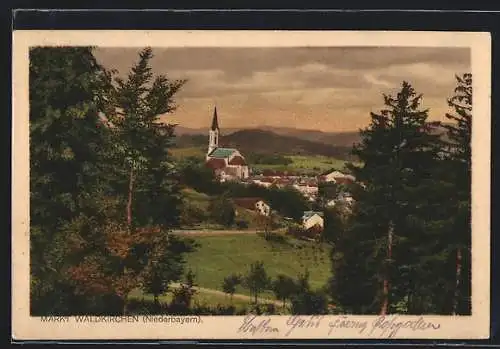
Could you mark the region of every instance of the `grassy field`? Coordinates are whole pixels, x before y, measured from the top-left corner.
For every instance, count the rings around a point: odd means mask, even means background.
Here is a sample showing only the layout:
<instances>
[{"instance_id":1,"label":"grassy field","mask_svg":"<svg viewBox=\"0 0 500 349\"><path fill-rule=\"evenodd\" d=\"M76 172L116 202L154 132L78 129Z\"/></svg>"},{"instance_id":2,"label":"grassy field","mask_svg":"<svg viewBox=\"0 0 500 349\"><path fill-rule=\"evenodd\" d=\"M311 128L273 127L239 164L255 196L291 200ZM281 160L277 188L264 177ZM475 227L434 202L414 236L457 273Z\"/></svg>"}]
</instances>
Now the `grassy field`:
<instances>
[{"instance_id":1,"label":"grassy field","mask_svg":"<svg viewBox=\"0 0 500 349\"><path fill-rule=\"evenodd\" d=\"M340 170L344 168L346 161L330 157L315 155L310 155L306 156L302 155L291 155L286 157L294 161L288 165L250 164L251 167L259 170L268 169L284 171L286 170L307 173L317 173L326 171L333 168ZM188 147L186 148L172 148L171 151L173 156L178 159L189 157L196 157L203 159L205 155L205 150L198 147Z\"/></svg>"},{"instance_id":2,"label":"grassy field","mask_svg":"<svg viewBox=\"0 0 500 349\"><path fill-rule=\"evenodd\" d=\"M288 156L293 162L292 166L297 169L311 170L318 169L322 172L334 168L340 170L345 166L346 162L347 161L334 158L322 156L303 156L296 155L292 156Z\"/></svg>"},{"instance_id":3,"label":"grassy field","mask_svg":"<svg viewBox=\"0 0 500 349\"><path fill-rule=\"evenodd\" d=\"M251 263L259 260L263 261L267 272L269 276L275 277L279 274L284 274L295 278L307 269L310 274L310 283L312 288L318 289L324 286L330 276L329 250L327 246L299 240L288 238L283 242L268 242L262 236L255 234L241 234L237 235L201 236L193 237L199 245L198 250L187 255L187 265L195 274L197 284L201 287L220 290L223 279L232 273L246 274ZM250 295L246 289L239 287L237 293ZM275 298L271 292L265 292L260 297Z\"/></svg>"},{"instance_id":4,"label":"grassy field","mask_svg":"<svg viewBox=\"0 0 500 349\"><path fill-rule=\"evenodd\" d=\"M285 156L293 161L290 165L277 165L261 164L251 165L253 169L261 170L265 169L283 171L290 171L308 174L318 174L332 169L342 170L347 162L348 161L322 156L302 156L296 155L292 156Z\"/></svg>"},{"instance_id":5,"label":"grassy field","mask_svg":"<svg viewBox=\"0 0 500 349\"><path fill-rule=\"evenodd\" d=\"M185 148L171 148L170 151L174 158L180 159L190 157L197 157L201 159L204 159L206 154L206 149L205 149L198 147L187 147Z\"/></svg>"},{"instance_id":6,"label":"grassy field","mask_svg":"<svg viewBox=\"0 0 500 349\"><path fill-rule=\"evenodd\" d=\"M210 196L206 195L208 194L201 193L191 188L185 188L181 190L181 192L183 199L203 209L207 209L209 205L210 200Z\"/></svg>"}]
</instances>

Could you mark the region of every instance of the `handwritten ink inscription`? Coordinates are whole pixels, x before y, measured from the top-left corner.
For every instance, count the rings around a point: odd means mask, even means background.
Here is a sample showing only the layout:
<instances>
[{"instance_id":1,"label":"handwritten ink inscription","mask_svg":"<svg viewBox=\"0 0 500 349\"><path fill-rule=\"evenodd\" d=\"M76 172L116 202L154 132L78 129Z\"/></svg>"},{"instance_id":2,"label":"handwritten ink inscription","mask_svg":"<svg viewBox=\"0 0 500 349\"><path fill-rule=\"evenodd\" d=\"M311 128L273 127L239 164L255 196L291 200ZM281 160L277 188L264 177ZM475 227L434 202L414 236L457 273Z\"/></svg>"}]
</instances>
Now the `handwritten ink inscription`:
<instances>
[{"instance_id":1,"label":"handwritten ink inscription","mask_svg":"<svg viewBox=\"0 0 500 349\"><path fill-rule=\"evenodd\" d=\"M266 333L279 333L278 328L271 326L271 318L265 318L259 317L255 315L249 315L244 318L242 325L238 329L237 333L249 333L253 335L257 334Z\"/></svg>"},{"instance_id":2,"label":"handwritten ink inscription","mask_svg":"<svg viewBox=\"0 0 500 349\"><path fill-rule=\"evenodd\" d=\"M418 331L437 330L441 327L440 324L427 321L421 316L415 320L399 320L398 316L390 317L384 316L380 316L372 323L371 330L370 334L376 331L379 331L382 337L393 338L397 334L400 329L410 329L415 332Z\"/></svg>"},{"instance_id":3,"label":"handwritten ink inscription","mask_svg":"<svg viewBox=\"0 0 500 349\"><path fill-rule=\"evenodd\" d=\"M287 337L295 332L304 330L325 329L327 337L337 331L352 330L361 335L389 338L395 337L401 329L408 329L414 332L419 331L424 331L437 330L442 326L438 323L435 323L425 320L423 316L410 320L402 319L397 316L378 316L374 320L354 319L346 315L340 316L333 318L320 315L307 316L295 315L288 317L281 332ZM265 333L279 334L281 329L277 326L282 324L281 320L276 320L274 325L270 317L260 317L256 315L249 315L244 318L243 322L238 329L238 333L249 333L253 335Z\"/></svg>"},{"instance_id":4,"label":"handwritten ink inscription","mask_svg":"<svg viewBox=\"0 0 500 349\"><path fill-rule=\"evenodd\" d=\"M285 334L285 336L289 336L297 327L302 329L306 328L319 328L324 317L325 316L311 316L307 317L297 316L290 316L286 322L286 327L287 325L288 330Z\"/></svg>"}]
</instances>

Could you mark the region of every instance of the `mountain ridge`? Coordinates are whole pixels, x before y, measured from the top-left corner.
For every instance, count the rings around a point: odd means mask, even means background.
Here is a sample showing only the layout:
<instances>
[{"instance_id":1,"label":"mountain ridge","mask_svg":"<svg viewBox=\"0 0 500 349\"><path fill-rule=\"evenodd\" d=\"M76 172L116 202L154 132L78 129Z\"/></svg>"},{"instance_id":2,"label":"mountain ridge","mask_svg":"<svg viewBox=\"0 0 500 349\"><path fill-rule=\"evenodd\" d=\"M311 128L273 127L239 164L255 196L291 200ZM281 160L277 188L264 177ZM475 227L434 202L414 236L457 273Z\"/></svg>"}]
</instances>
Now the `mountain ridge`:
<instances>
[{"instance_id":1,"label":"mountain ridge","mask_svg":"<svg viewBox=\"0 0 500 349\"><path fill-rule=\"evenodd\" d=\"M351 159L350 152L352 146L341 146L312 141L292 136L281 135L268 130L256 129L242 129L226 135L221 135L219 141L219 146L235 148L239 149L242 153L293 155L319 155L333 157L346 160ZM180 148L193 147L202 147L207 146L208 136L203 134L179 134L176 140L176 147Z\"/></svg>"},{"instance_id":2,"label":"mountain ridge","mask_svg":"<svg viewBox=\"0 0 500 349\"><path fill-rule=\"evenodd\" d=\"M230 136L230 135L240 131L268 131L281 136L291 136L303 140L323 143L335 146L350 146L358 141L359 141L359 131L332 132L328 132L316 130L299 129L283 127L263 126L257 126L259 127L239 128L224 128L221 136ZM208 129L202 128L189 128L180 126L176 126L176 134L179 136L183 136L187 135L191 136L202 135L206 136L208 133Z\"/></svg>"}]
</instances>

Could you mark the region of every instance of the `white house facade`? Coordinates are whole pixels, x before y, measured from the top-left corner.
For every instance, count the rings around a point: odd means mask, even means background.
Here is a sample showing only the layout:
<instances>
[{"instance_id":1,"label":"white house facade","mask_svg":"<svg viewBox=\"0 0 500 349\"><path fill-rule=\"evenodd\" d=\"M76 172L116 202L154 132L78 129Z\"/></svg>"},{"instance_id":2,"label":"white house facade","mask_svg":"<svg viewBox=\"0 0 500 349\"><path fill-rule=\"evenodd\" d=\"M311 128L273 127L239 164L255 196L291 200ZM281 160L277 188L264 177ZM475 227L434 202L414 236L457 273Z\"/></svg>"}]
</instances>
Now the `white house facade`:
<instances>
[{"instance_id":1,"label":"white house facade","mask_svg":"<svg viewBox=\"0 0 500 349\"><path fill-rule=\"evenodd\" d=\"M302 217L302 224L305 229L309 229L315 226L320 226L322 229L324 226L324 222L323 213L321 212L309 211L305 211Z\"/></svg>"}]
</instances>

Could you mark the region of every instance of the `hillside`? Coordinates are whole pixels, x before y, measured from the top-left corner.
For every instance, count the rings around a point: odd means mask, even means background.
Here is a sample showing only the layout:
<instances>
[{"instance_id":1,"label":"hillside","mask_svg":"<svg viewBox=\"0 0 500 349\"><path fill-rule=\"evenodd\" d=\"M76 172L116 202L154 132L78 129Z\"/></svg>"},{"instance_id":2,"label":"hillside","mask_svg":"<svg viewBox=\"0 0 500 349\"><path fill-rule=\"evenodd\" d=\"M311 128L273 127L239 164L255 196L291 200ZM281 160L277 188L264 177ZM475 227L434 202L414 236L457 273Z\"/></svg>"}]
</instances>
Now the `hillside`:
<instances>
[{"instance_id":1,"label":"hillside","mask_svg":"<svg viewBox=\"0 0 500 349\"><path fill-rule=\"evenodd\" d=\"M199 236L193 237L199 245L196 251L188 254L186 259L188 269L192 270L196 277L196 282L202 287L220 290L224 278L232 273L245 274L248 270L250 264L256 261L262 261L269 276L275 278L279 273L295 278L308 269L310 275L310 284L313 289L319 289L326 285L331 274L329 254L330 246L323 244L318 244L299 240L289 237L284 237L282 241L266 241L263 236L256 234L235 234L233 235ZM261 297L274 298L273 292L262 292ZM239 286L236 293L249 294L248 290Z\"/></svg>"},{"instance_id":2,"label":"hillside","mask_svg":"<svg viewBox=\"0 0 500 349\"><path fill-rule=\"evenodd\" d=\"M240 129L232 128L224 128L224 133L228 135L236 132L245 130L256 131L268 131L277 135L297 138L303 140L328 144L334 146L350 146L354 143L359 141L359 132L355 131L349 132L329 132L281 127L263 126L253 128ZM179 136L194 136L195 139L200 138L197 136L202 136L206 137L207 130L204 128L189 128L178 126L176 128L176 134Z\"/></svg>"},{"instance_id":3,"label":"hillside","mask_svg":"<svg viewBox=\"0 0 500 349\"><path fill-rule=\"evenodd\" d=\"M299 139L326 144L334 146L340 146L349 147L353 144L359 142L360 136L358 131L344 132L326 132L315 130L310 130L280 127L269 127L265 126L260 128L261 130L270 131L278 135L294 137Z\"/></svg>"},{"instance_id":4,"label":"hillside","mask_svg":"<svg viewBox=\"0 0 500 349\"><path fill-rule=\"evenodd\" d=\"M276 153L282 155L321 155L346 160L350 160L349 154L351 147L347 146L335 146L323 143L306 140L291 136L280 135L270 131L255 129L250 129L246 130L242 130L226 135L221 135L219 146L234 147L247 154L249 153L272 154ZM176 145L178 148L199 147L204 147L207 143L207 135L184 134L178 136L176 140Z\"/></svg>"}]
</instances>

